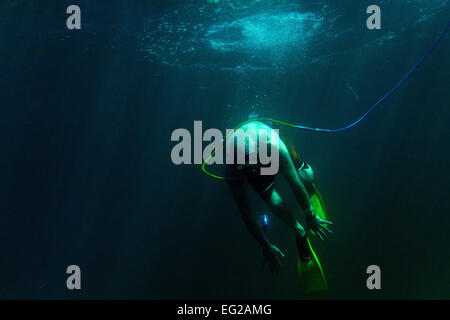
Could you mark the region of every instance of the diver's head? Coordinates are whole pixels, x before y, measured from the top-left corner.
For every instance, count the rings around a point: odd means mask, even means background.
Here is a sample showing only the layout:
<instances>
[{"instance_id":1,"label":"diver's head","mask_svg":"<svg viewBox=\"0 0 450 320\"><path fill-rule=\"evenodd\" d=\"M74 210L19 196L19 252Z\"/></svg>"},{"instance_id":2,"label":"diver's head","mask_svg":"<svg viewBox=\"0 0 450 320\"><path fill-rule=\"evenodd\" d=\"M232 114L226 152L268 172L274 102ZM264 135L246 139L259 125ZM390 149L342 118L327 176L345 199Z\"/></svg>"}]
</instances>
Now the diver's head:
<instances>
[{"instance_id":1,"label":"diver's head","mask_svg":"<svg viewBox=\"0 0 450 320\"><path fill-rule=\"evenodd\" d=\"M248 120L250 120L260 118L260 115L256 113L253 112L248 115Z\"/></svg>"}]
</instances>

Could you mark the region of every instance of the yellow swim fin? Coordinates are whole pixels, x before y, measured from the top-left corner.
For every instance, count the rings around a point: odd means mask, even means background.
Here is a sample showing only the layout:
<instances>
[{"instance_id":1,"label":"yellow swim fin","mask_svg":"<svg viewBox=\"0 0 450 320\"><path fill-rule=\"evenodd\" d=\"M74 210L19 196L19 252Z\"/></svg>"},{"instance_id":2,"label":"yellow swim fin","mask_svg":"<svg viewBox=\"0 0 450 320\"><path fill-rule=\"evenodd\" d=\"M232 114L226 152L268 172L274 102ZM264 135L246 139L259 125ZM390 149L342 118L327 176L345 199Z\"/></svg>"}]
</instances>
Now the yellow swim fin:
<instances>
[{"instance_id":1,"label":"yellow swim fin","mask_svg":"<svg viewBox=\"0 0 450 320\"><path fill-rule=\"evenodd\" d=\"M308 261L302 261L299 256L297 259L297 267L301 290L305 293L308 293L318 291L324 291L328 289L328 286L320 262L311 245L308 238L307 241L313 257Z\"/></svg>"},{"instance_id":2,"label":"yellow swim fin","mask_svg":"<svg viewBox=\"0 0 450 320\"><path fill-rule=\"evenodd\" d=\"M307 240L308 245L312 255L312 259L308 261L304 261L298 257L297 262L297 266L298 274L301 290L305 293L313 292L318 291L323 291L328 289L328 287L321 264L310 243L308 238ZM321 218L325 220L327 219L327 215L324 204L323 200L315 185L313 185L314 193L310 197L310 202L314 209L314 213L318 215Z\"/></svg>"}]
</instances>

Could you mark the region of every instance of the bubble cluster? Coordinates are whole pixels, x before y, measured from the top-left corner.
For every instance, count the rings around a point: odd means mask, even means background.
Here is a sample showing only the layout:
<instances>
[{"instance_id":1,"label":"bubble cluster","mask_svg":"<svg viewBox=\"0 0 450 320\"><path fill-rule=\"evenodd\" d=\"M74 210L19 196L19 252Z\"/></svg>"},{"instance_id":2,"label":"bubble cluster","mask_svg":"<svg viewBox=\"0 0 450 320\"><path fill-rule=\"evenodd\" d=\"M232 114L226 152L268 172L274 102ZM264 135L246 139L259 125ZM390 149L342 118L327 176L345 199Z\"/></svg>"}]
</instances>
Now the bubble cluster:
<instances>
[{"instance_id":1,"label":"bubble cluster","mask_svg":"<svg viewBox=\"0 0 450 320\"><path fill-rule=\"evenodd\" d=\"M363 29L355 30L355 24L343 21L342 12L329 7L325 1L308 2L308 6L301 5L300 1L272 0L208 0L200 4L192 2L164 14L148 18L145 28L139 35L142 45L142 52L152 62L156 62L172 66L242 71L243 70L257 70L280 69L280 67L295 66L296 61L309 61L314 63L324 58L336 55L339 42L360 38ZM407 0L410 13L402 20L402 25L394 31L388 30L375 39L368 37L367 43L355 42L355 47L348 47L346 51L352 51L358 54L362 49L384 44L392 39L396 38L398 33L411 23L420 23L430 19L443 9L449 0L431 3L418 0ZM345 29L345 25L352 26Z\"/></svg>"},{"instance_id":2,"label":"bubble cluster","mask_svg":"<svg viewBox=\"0 0 450 320\"><path fill-rule=\"evenodd\" d=\"M270 68L280 62L281 56L291 54L301 54L307 49L309 41L319 34L324 32L324 18L321 13L303 12L299 5L283 5L278 1L230 1L225 3L217 1L209 1L201 6L188 4L181 8L158 17L150 18L143 33L139 35L142 40L143 46L142 50L150 60L170 65L203 67L208 68L236 68L245 65L251 68Z\"/></svg>"}]
</instances>

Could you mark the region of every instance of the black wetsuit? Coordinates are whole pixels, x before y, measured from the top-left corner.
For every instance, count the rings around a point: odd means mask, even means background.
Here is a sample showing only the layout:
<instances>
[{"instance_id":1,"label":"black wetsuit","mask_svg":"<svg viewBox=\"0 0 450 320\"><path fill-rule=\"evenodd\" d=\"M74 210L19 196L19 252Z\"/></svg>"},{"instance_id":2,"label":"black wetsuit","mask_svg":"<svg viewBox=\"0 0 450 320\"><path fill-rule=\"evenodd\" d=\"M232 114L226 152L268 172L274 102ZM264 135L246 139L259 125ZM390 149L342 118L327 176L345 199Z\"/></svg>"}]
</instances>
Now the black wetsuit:
<instances>
[{"instance_id":1,"label":"black wetsuit","mask_svg":"<svg viewBox=\"0 0 450 320\"><path fill-rule=\"evenodd\" d=\"M227 165L227 171L226 178L228 183L241 183L248 182L253 188L261 197L266 198L270 196L274 187L275 175L261 175L260 171L263 166L259 164L253 164L251 165L244 165L242 169L238 169L236 165Z\"/></svg>"}]
</instances>

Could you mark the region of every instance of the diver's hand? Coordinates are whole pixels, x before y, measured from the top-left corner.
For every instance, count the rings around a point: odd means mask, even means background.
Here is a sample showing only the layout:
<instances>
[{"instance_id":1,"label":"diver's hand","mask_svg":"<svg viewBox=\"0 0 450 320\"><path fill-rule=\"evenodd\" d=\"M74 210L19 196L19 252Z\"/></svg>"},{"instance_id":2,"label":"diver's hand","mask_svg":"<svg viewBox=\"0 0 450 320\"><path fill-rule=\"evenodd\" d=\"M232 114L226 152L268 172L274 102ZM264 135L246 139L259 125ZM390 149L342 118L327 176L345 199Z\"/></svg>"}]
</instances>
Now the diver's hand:
<instances>
[{"instance_id":1,"label":"diver's hand","mask_svg":"<svg viewBox=\"0 0 450 320\"><path fill-rule=\"evenodd\" d=\"M322 219L311 211L307 211L306 216L306 225L307 229L309 229L315 232L315 233L321 240L325 240L327 237L327 233L329 234L333 232L326 226L334 223Z\"/></svg>"},{"instance_id":2,"label":"diver's hand","mask_svg":"<svg viewBox=\"0 0 450 320\"><path fill-rule=\"evenodd\" d=\"M278 273L282 270L281 257L282 257L286 256L274 245L270 245L264 248L263 247L263 252L264 258L263 265L268 264L270 269L272 273Z\"/></svg>"}]
</instances>

